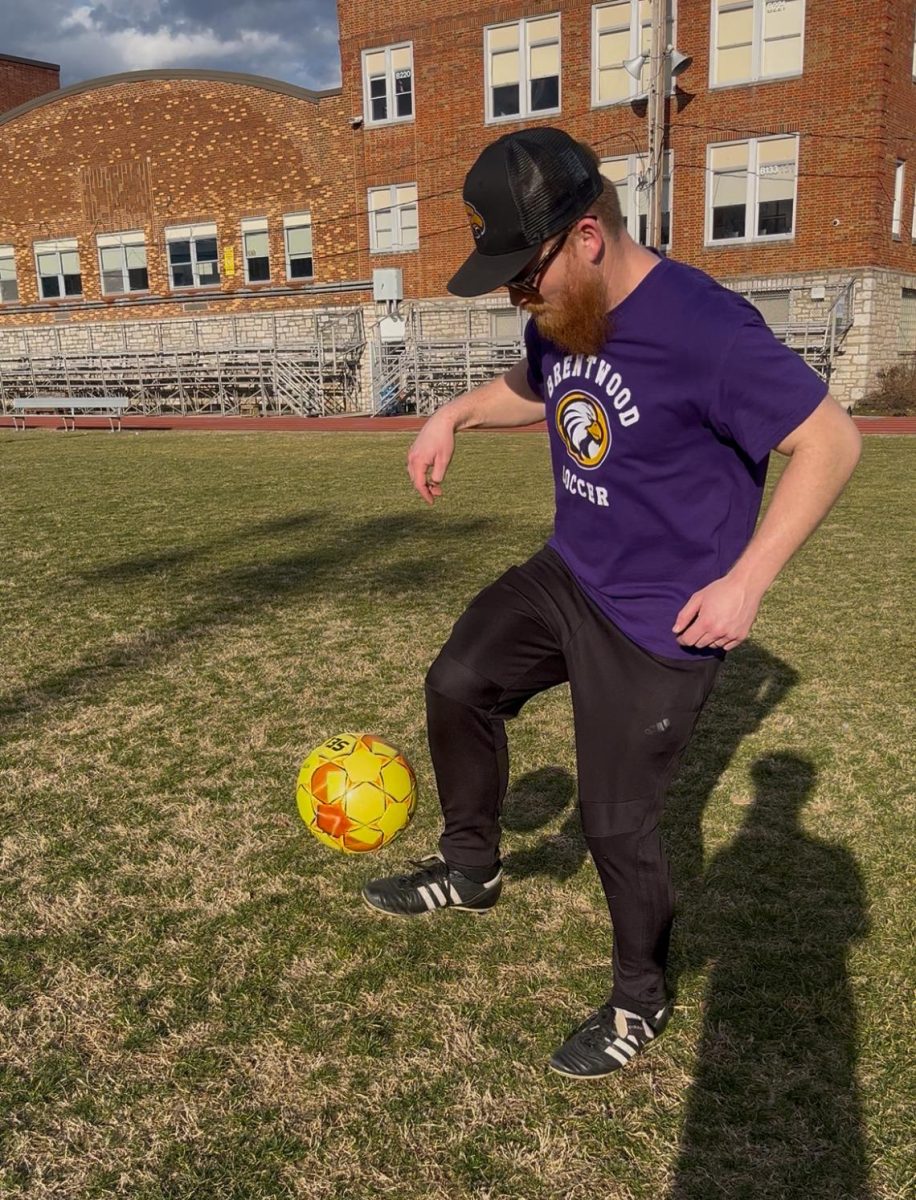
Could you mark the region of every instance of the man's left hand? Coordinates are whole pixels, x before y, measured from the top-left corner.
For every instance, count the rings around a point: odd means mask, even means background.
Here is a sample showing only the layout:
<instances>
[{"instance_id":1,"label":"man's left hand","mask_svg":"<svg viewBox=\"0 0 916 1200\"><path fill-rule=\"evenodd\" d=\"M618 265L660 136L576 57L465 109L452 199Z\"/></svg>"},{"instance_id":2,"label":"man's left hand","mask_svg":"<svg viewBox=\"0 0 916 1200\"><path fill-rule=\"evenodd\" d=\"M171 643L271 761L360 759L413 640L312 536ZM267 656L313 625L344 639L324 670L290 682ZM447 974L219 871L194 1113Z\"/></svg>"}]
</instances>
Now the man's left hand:
<instances>
[{"instance_id":1,"label":"man's left hand","mask_svg":"<svg viewBox=\"0 0 916 1200\"><path fill-rule=\"evenodd\" d=\"M755 620L762 596L751 591L748 586L726 575L693 594L678 614L673 630L681 646L699 648L712 647L730 651L746 639Z\"/></svg>"}]
</instances>

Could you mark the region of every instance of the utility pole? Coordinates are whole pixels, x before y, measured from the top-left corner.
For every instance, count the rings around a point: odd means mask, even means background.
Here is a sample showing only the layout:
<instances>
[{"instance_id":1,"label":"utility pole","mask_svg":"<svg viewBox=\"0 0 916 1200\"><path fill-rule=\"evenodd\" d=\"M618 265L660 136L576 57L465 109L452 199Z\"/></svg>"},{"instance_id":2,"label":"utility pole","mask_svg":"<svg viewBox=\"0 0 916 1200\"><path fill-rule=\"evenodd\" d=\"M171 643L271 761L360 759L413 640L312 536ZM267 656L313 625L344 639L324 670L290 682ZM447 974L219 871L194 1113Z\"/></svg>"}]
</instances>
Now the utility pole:
<instances>
[{"instance_id":1,"label":"utility pole","mask_svg":"<svg viewBox=\"0 0 916 1200\"><path fill-rule=\"evenodd\" d=\"M648 168L646 175L647 203L648 203L646 244L651 247L660 246L665 152L665 109L668 56L667 32L668 28L668 0L651 0L651 37L649 55L649 84L647 109L648 129Z\"/></svg>"}]
</instances>

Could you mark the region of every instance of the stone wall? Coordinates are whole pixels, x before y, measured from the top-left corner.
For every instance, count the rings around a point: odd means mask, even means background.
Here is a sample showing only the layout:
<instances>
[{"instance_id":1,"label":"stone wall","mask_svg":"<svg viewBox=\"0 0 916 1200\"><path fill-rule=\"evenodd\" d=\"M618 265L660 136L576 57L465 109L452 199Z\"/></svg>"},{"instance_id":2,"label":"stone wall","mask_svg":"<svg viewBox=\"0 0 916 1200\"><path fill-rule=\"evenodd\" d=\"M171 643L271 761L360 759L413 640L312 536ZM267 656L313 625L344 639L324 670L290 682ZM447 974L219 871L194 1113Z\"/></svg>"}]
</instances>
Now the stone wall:
<instances>
[{"instance_id":1,"label":"stone wall","mask_svg":"<svg viewBox=\"0 0 916 1200\"><path fill-rule=\"evenodd\" d=\"M879 372L896 364L900 360L901 348L899 342L902 290L916 287L916 276L871 268L864 268L849 272L824 272L773 278L752 277L728 281L729 288L750 296L757 296L779 290L788 290L790 294L790 323L798 329L808 324L813 333L825 328L832 305L850 280L854 281L852 312L853 324L839 345L830 382L831 394L847 407L855 406L876 386Z\"/></svg>"},{"instance_id":2,"label":"stone wall","mask_svg":"<svg viewBox=\"0 0 916 1200\"><path fill-rule=\"evenodd\" d=\"M348 342L357 330L367 341L360 362L360 392L362 408L371 409L373 392L371 343L380 342L380 323L386 316L385 306L369 303L359 307L287 310L159 321L85 322L79 324L0 326L0 359L22 356L81 355L94 352L191 350L233 346L293 347L316 342L318 322L340 322L334 335L324 332L324 346L329 351ZM800 276L752 277L729 281L729 287L761 303L766 296L788 294L788 324L797 350L806 325L812 347L822 343L830 309L852 278L854 285L852 312L853 324L840 345L830 383L832 394L847 407L857 404L876 384L879 371L900 361L901 290L916 289L916 275L865 269L853 273L819 272ZM406 305L405 353L410 353L413 330L423 342L455 343L459 349L467 338L478 345L499 341L523 353L521 318L511 327L515 315L504 296L496 295L475 301L439 298ZM495 332L492 322L494 313L505 314Z\"/></svg>"},{"instance_id":3,"label":"stone wall","mask_svg":"<svg viewBox=\"0 0 916 1200\"><path fill-rule=\"evenodd\" d=\"M0 326L0 359L28 354L36 356L101 352L211 349L235 346L276 346L282 348L314 343L318 337L317 321L337 323L335 334L325 333L325 341L331 346L336 335L338 346L349 340L359 331L358 309L346 307L316 311L311 309L271 313L251 313L235 317L204 317L166 321L101 322L54 326Z\"/></svg>"}]
</instances>

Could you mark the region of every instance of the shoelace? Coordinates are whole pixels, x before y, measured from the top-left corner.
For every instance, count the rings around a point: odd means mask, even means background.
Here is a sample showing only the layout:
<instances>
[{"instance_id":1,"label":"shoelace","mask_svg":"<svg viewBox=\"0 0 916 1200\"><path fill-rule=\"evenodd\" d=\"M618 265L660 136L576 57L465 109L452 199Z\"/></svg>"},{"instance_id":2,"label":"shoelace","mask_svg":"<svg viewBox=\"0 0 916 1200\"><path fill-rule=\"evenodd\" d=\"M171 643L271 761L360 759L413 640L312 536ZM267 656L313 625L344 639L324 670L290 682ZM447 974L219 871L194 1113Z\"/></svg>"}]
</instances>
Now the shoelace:
<instances>
[{"instance_id":1,"label":"shoelace","mask_svg":"<svg viewBox=\"0 0 916 1200\"><path fill-rule=\"evenodd\" d=\"M448 875L448 866L443 860L433 856L418 860L409 859L408 863L420 869L410 875L399 876L399 883L413 887L418 887L431 882L440 882Z\"/></svg>"},{"instance_id":2,"label":"shoelace","mask_svg":"<svg viewBox=\"0 0 916 1200\"><path fill-rule=\"evenodd\" d=\"M590 1048L601 1048L610 1039L611 1041L620 1036L617 1030L615 1016L616 1006L606 1003L599 1008L595 1014L580 1026L581 1041ZM631 1018L627 1018L628 1037L631 1033L636 1033L638 1041L646 1040L645 1031L642 1027L642 1020L636 1028Z\"/></svg>"},{"instance_id":3,"label":"shoelace","mask_svg":"<svg viewBox=\"0 0 916 1200\"><path fill-rule=\"evenodd\" d=\"M588 1046L594 1046L609 1034L615 1037L617 1036L615 1022L615 1006L607 1002L600 1007L594 1015L586 1019L576 1032L582 1034L582 1039Z\"/></svg>"}]
</instances>

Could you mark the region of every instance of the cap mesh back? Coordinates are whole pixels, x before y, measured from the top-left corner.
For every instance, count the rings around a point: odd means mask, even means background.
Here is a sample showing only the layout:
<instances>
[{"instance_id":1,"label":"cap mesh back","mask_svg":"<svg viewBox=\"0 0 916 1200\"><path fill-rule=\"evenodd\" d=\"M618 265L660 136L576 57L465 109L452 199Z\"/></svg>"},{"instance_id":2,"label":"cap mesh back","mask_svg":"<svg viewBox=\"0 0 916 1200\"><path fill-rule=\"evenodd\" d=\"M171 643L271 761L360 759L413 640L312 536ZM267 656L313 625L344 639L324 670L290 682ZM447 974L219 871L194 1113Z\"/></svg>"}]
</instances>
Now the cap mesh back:
<instances>
[{"instance_id":1,"label":"cap mesh back","mask_svg":"<svg viewBox=\"0 0 916 1200\"><path fill-rule=\"evenodd\" d=\"M551 129L539 129L530 141L522 134L514 135L509 151L510 167L508 175L521 227L529 244L534 244L559 231L583 214L597 193L595 179L565 135Z\"/></svg>"}]
</instances>

